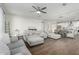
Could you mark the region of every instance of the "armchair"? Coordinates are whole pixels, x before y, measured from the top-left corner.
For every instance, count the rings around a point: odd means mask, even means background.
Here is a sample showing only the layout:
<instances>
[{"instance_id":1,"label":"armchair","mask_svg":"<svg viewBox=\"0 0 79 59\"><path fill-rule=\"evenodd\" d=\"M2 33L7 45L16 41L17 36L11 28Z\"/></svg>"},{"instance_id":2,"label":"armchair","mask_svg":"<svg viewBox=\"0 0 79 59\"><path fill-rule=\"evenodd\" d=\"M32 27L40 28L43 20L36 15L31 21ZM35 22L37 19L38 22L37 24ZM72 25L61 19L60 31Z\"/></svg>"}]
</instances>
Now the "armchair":
<instances>
[{"instance_id":1,"label":"armchair","mask_svg":"<svg viewBox=\"0 0 79 59\"><path fill-rule=\"evenodd\" d=\"M67 33L67 37L74 38L74 34L70 33Z\"/></svg>"},{"instance_id":2,"label":"armchair","mask_svg":"<svg viewBox=\"0 0 79 59\"><path fill-rule=\"evenodd\" d=\"M74 30L70 30L67 34L67 37L74 38L75 32Z\"/></svg>"},{"instance_id":3,"label":"armchair","mask_svg":"<svg viewBox=\"0 0 79 59\"><path fill-rule=\"evenodd\" d=\"M53 33L48 33L48 37L55 39L57 39L61 38L61 35Z\"/></svg>"},{"instance_id":4,"label":"armchair","mask_svg":"<svg viewBox=\"0 0 79 59\"><path fill-rule=\"evenodd\" d=\"M47 33L43 32L41 32L40 35L42 38L47 38Z\"/></svg>"}]
</instances>

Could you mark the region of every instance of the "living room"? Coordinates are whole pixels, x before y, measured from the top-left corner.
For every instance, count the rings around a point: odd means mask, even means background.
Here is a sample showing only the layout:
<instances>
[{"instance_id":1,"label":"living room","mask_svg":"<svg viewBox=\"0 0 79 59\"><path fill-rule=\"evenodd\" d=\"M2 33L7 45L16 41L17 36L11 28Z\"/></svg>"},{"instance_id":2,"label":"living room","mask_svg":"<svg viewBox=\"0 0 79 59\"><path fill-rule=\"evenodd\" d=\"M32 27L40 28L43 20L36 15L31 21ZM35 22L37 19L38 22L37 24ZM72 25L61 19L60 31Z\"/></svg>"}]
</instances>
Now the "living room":
<instances>
[{"instance_id":1,"label":"living room","mask_svg":"<svg viewBox=\"0 0 79 59\"><path fill-rule=\"evenodd\" d=\"M79 8L79 3L1 3L0 6L0 25L3 25L1 26L0 27L0 55L74 55L72 54L77 55L79 55L79 44L78 46L79 40L78 41L79 37L79 19L78 14L79 16L79 10L78 12Z\"/></svg>"}]
</instances>

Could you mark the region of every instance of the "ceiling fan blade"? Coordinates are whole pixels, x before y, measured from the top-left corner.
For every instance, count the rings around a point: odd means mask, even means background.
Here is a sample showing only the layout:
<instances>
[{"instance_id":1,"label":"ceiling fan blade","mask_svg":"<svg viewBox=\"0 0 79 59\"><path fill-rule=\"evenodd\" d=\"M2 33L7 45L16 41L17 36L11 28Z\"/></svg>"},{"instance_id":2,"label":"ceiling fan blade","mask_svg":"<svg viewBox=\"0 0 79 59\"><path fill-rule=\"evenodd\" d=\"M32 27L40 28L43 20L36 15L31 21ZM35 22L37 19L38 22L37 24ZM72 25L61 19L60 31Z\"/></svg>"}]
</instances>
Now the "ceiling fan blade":
<instances>
[{"instance_id":1,"label":"ceiling fan blade","mask_svg":"<svg viewBox=\"0 0 79 59\"><path fill-rule=\"evenodd\" d=\"M43 10L47 8L48 7L45 7L41 8L41 10Z\"/></svg>"},{"instance_id":2,"label":"ceiling fan blade","mask_svg":"<svg viewBox=\"0 0 79 59\"><path fill-rule=\"evenodd\" d=\"M46 13L48 12L42 11L39 12Z\"/></svg>"},{"instance_id":3,"label":"ceiling fan blade","mask_svg":"<svg viewBox=\"0 0 79 59\"><path fill-rule=\"evenodd\" d=\"M38 10L35 6L31 6L35 9Z\"/></svg>"}]
</instances>

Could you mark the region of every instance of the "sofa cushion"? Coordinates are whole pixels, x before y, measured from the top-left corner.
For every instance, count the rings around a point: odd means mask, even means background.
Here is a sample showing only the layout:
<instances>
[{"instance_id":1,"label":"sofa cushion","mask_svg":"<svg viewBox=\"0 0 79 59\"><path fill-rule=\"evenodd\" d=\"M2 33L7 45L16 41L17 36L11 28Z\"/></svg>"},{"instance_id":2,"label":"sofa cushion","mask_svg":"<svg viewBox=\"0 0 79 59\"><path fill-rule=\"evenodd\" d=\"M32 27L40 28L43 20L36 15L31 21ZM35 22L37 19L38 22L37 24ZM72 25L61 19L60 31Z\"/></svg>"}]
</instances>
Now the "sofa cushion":
<instances>
[{"instance_id":1,"label":"sofa cushion","mask_svg":"<svg viewBox=\"0 0 79 59\"><path fill-rule=\"evenodd\" d=\"M45 40L43 38L37 35L31 35L33 36L28 36L28 41L31 42L35 42Z\"/></svg>"},{"instance_id":2,"label":"sofa cushion","mask_svg":"<svg viewBox=\"0 0 79 59\"><path fill-rule=\"evenodd\" d=\"M0 55L10 55L10 51L7 45L1 41L0 42Z\"/></svg>"},{"instance_id":3,"label":"sofa cushion","mask_svg":"<svg viewBox=\"0 0 79 59\"><path fill-rule=\"evenodd\" d=\"M10 43L10 38L8 34L7 33L3 33L5 34L2 34L2 40L0 40L6 44Z\"/></svg>"}]
</instances>

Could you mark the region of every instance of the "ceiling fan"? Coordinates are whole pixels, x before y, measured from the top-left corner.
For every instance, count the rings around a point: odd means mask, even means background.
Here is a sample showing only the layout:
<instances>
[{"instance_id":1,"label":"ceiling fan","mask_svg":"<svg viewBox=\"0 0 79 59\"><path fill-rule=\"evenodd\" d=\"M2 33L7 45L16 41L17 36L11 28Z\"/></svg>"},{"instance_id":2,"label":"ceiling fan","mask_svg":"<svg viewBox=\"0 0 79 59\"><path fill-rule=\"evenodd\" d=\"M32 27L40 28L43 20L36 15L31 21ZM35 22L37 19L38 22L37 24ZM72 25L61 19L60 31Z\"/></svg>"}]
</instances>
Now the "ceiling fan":
<instances>
[{"instance_id":1,"label":"ceiling fan","mask_svg":"<svg viewBox=\"0 0 79 59\"><path fill-rule=\"evenodd\" d=\"M32 12L35 12L39 15L42 13L46 14L47 12L43 11L48 8L46 7L44 7L42 8L38 6L31 6L36 10Z\"/></svg>"}]
</instances>

